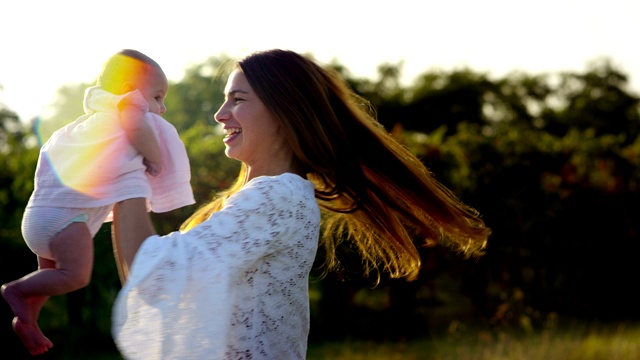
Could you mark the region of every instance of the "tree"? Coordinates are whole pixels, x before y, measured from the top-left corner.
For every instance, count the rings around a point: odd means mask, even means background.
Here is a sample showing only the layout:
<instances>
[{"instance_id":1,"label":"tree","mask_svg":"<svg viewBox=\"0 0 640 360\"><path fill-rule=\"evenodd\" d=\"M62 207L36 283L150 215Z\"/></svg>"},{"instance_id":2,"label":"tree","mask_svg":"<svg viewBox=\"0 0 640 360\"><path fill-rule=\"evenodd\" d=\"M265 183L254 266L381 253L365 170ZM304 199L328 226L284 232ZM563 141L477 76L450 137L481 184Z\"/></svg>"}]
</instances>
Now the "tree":
<instances>
[{"instance_id":1,"label":"tree","mask_svg":"<svg viewBox=\"0 0 640 360\"><path fill-rule=\"evenodd\" d=\"M485 94L489 92L495 92L494 85L485 74L477 73L467 69L453 71L449 73L441 72L433 72L420 76L410 91L410 96L404 112L400 113L404 129L426 132L430 132L444 125L448 134L456 133L456 127L463 122L474 124L485 124L486 120L483 114L483 109ZM394 111L385 111L384 107L380 108L380 118L391 117L397 117Z\"/></svg>"},{"instance_id":2,"label":"tree","mask_svg":"<svg viewBox=\"0 0 640 360\"><path fill-rule=\"evenodd\" d=\"M35 141L30 129L18 118L17 114L0 104L0 163L4 164L0 169L0 237L17 243L21 243L20 223L23 209L33 188L33 176L37 160L38 150L32 145Z\"/></svg>"},{"instance_id":3,"label":"tree","mask_svg":"<svg viewBox=\"0 0 640 360\"><path fill-rule=\"evenodd\" d=\"M584 74L572 72L568 72L560 74L560 81L552 100L557 104L557 111L548 117L549 130L558 135L564 134L572 128L583 130L591 128L595 130L598 135L607 134L625 134L627 143L633 142L640 133L640 96L629 93L627 76L619 70L614 67L609 59L601 59L591 63L588 69Z\"/></svg>"},{"instance_id":4,"label":"tree","mask_svg":"<svg viewBox=\"0 0 640 360\"><path fill-rule=\"evenodd\" d=\"M231 63L229 57L223 55L219 57L211 57L204 62L187 69L183 79L170 85L169 92L165 101L167 109L165 116L177 129L179 133L193 127L197 124L208 124L212 126L216 124L214 115L224 100L224 87L226 83L229 67Z\"/></svg>"},{"instance_id":5,"label":"tree","mask_svg":"<svg viewBox=\"0 0 640 360\"><path fill-rule=\"evenodd\" d=\"M33 120L34 131L38 137L38 141L42 144L57 130L76 120L80 116L84 114L83 103L84 95L87 88L94 85L87 83L75 83L61 86L56 93L55 99L53 103L49 104L44 114Z\"/></svg>"}]
</instances>

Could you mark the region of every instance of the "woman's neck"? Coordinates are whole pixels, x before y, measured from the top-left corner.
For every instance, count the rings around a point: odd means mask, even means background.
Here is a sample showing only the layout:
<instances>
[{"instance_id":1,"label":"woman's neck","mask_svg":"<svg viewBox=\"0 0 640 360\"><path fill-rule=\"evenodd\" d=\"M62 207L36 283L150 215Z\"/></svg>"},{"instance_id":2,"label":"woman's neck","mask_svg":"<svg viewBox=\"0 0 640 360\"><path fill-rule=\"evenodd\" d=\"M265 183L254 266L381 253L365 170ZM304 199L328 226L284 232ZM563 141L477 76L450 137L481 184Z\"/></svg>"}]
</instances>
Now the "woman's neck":
<instances>
[{"instance_id":1,"label":"woman's neck","mask_svg":"<svg viewBox=\"0 0 640 360\"><path fill-rule=\"evenodd\" d=\"M279 163L271 162L265 166L256 165L252 165L246 164L247 172L245 183L248 182L254 178L261 176L275 176L280 175L286 173L292 173L300 176L306 179L306 175L298 161L292 160L288 162L283 162Z\"/></svg>"}]
</instances>

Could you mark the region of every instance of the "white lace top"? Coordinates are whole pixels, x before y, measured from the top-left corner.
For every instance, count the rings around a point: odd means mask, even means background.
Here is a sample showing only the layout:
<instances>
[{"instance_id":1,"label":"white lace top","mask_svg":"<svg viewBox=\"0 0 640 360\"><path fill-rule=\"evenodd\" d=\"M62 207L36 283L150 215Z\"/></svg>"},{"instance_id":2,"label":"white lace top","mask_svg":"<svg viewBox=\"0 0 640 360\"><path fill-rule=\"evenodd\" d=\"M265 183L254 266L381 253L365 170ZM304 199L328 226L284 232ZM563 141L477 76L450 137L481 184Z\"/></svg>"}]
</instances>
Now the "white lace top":
<instances>
[{"instance_id":1,"label":"white lace top","mask_svg":"<svg viewBox=\"0 0 640 360\"><path fill-rule=\"evenodd\" d=\"M116 344L126 359L305 359L309 326L308 278L318 245L320 212L314 196L314 187L312 183L296 175L288 173L272 177L259 177L252 180L240 191L228 199L224 208L202 223L185 233L175 232L163 237L153 235L144 241L133 262L129 278L118 295L113 308L113 334Z\"/></svg>"}]
</instances>

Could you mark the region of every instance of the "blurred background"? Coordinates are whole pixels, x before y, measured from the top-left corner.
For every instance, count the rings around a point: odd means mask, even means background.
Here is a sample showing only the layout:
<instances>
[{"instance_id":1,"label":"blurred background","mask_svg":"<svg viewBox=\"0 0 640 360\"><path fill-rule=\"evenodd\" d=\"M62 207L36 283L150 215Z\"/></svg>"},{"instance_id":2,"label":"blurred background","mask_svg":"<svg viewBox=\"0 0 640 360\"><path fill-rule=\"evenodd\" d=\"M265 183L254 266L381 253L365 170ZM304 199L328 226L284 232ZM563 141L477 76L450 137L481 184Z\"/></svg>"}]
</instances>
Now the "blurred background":
<instances>
[{"instance_id":1,"label":"blurred background","mask_svg":"<svg viewBox=\"0 0 640 360\"><path fill-rule=\"evenodd\" d=\"M591 2L557 1L531 4L490 1L483 6L459 0L437 14L402 1L384 7L376 2L322 3L289 2L220 4L203 12L187 0L177 13L154 17L137 6L97 11L72 18L64 7L45 2L28 10L24 5L0 5L3 15L15 11L13 35L2 38L3 52L0 58L0 244L0 283L11 281L36 269L35 257L21 240L20 225L22 213L32 189L39 144L55 130L81 115L84 90L92 85L105 59L120 48L133 47L155 58L166 69L171 81L165 116L178 130L189 154L197 204L170 213L153 215L159 234L174 231L188 215L235 179L238 163L225 157L221 136L214 126L213 115L222 101L226 75L219 72L223 64L248 51L281 46L299 51L342 73L354 90L372 102L380 122L418 156L440 180L468 204L479 210L493 231L485 257L469 260L440 247L422 249L423 267L418 281L364 279L348 270L322 277L318 267L311 279L312 343L357 339L394 342L460 334L476 329L490 335L506 332L527 334L578 322L606 325L638 323L640 316L637 288L640 212L640 96L638 90L638 54L629 31L640 23L640 11L632 12L629 4L613 1L601 6ZM42 359L118 358L110 336L110 308L120 286L110 244L110 226L106 224L96 237L95 268L90 286L71 294L52 298L42 312L40 325L57 346ZM7 305L0 308L0 338L8 358L20 358L26 354L10 326L12 314ZM191 16L195 19L192 41L179 26ZM303 46L287 34L305 33L315 41ZM121 28L144 35L145 40L123 37ZM450 58L442 54L457 47L465 50ZM354 54L369 55L365 66L355 60ZM47 25L27 21L31 11ZM199 54L184 58L188 48L198 48ZM37 59L23 48L40 49ZM75 51L56 51L57 47L72 46ZM312 17L317 25L312 29L305 22ZM618 52L617 42L631 50ZM322 50L335 44L335 53ZM70 71L57 60L71 64Z\"/></svg>"}]
</instances>

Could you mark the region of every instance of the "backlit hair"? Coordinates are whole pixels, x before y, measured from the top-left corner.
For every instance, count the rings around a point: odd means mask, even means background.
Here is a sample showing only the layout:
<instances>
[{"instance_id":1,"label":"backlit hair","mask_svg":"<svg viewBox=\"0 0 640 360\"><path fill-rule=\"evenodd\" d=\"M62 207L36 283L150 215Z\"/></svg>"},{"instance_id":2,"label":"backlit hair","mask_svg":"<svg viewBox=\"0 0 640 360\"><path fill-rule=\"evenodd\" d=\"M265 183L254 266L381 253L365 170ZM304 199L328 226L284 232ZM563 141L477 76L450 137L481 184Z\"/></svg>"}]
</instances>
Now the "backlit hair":
<instances>
[{"instance_id":1,"label":"backlit hair","mask_svg":"<svg viewBox=\"0 0 640 360\"><path fill-rule=\"evenodd\" d=\"M294 154L307 173L307 178L315 183L316 200L323 211L322 244L325 248L327 268L331 270L341 267L338 255L342 249L355 250L362 259L365 274L374 271L396 277L415 278L420 267L420 257L416 247L438 243L451 246L468 256L481 255L490 233L477 211L459 201L450 191L437 181L416 157L386 132L374 117L368 102L355 94L337 73L321 67L308 58L291 51L277 49L254 53L238 62L238 68L243 72L252 88L265 105L279 120ZM243 186L246 169L243 164L237 183L211 203L202 208L183 224L183 230L205 220L211 213L220 209L226 198Z\"/></svg>"}]
</instances>

